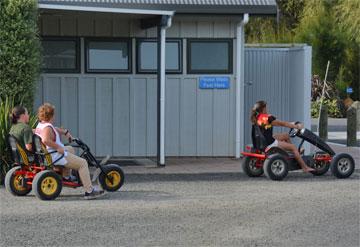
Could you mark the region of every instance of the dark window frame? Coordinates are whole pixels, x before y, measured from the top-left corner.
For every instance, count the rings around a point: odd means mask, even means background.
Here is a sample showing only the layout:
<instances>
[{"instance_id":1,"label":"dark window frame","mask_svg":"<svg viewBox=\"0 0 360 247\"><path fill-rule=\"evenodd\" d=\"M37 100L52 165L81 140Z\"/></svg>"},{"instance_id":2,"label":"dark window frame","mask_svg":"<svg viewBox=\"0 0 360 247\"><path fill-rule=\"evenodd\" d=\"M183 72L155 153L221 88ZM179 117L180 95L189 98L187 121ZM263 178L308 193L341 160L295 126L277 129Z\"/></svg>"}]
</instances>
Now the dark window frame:
<instances>
[{"instance_id":1,"label":"dark window frame","mask_svg":"<svg viewBox=\"0 0 360 247\"><path fill-rule=\"evenodd\" d=\"M61 68L57 69L53 69L41 68L42 73L80 73L81 69L81 46L80 37L72 37L52 36L42 36L40 40L41 45L43 41L60 41L58 42L65 41L74 41L75 43L75 57L76 55L75 62L75 68L73 69L63 69ZM43 58L43 53L42 56Z\"/></svg>"},{"instance_id":2,"label":"dark window frame","mask_svg":"<svg viewBox=\"0 0 360 247\"><path fill-rule=\"evenodd\" d=\"M187 74L233 74L233 39L227 38L189 38L191 39L187 39L187 59ZM217 42L228 43L229 48L228 65L228 69L224 70L195 70L191 68L191 43L219 43Z\"/></svg>"},{"instance_id":3,"label":"dark window frame","mask_svg":"<svg viewBox=\"0 0 360 247\"><path fill-rule=\"evenodd\" d=\"M84 41L85 69L85 73L104 74L110 74L108 73L117 74L132 74L132 38L119 38L97 37L84 37ZM89 62L89 43L91 42L125 42L127 43L128 53L128 69L124 69L118 70L120 69L90 69L88 68Z\"/></svg>"},{"instance_id":4,"label":"dark window frame","mask_svg":"<svg viewBox=\"0 0 360 247\"><path fill-rule=\"evenodd\" d=\"M143 42L157 42L157 38L137 38L136 41L136 73L139 74L155 74L157 73L157 69L153 70L154 69L141 69L140 66L141 55L140 48L140 44ZM178 61L179 65L179 69L178 70L174 70L166 69L165 73L168 74L182 74L183 72L183 60L182 55L183 57L182 39L176 38L170 38L165 40L167 41L165 42L174 42L178 43L178 47L179 57Z\"/></svg>"}]
</instances>

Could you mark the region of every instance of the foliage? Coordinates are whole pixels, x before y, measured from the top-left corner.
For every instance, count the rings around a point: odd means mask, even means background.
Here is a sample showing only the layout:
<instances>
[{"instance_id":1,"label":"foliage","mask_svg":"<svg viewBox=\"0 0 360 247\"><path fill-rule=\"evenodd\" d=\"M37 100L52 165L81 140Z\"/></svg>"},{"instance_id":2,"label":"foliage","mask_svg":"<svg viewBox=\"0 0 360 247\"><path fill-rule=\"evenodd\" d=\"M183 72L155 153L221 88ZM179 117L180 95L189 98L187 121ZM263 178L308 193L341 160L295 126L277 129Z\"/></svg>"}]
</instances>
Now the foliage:
<instances>
[{"instance_id":1,"label":"foliage","mask_svg":"<svg viewBox=\"0 0 360 247\"><path fill-rule=\"evenodd\" d=\"M360 46L354 43L355 42L350 42L347 46L345 50L345 55L342 66L340 66L339 73L336 79L336 85L339 85L338 89L340 93L340 97L343 98L347 97L346 91L346 87L351 87L354 89L354 93L350 95L354 99L360 99L360 84L359 86L360 80Z\"/></svg>"},{"instance_id":2,"label":"foliage","mask_svg":"<svg viewBox=\"0 0 360 247\"><path fill-rule=\"evenodd\" d=\"M294 43L294 30L298 25L305 3L305 0L278 0L279 14L279 21L274 17L251 17L248 24L246 26L246 43Z\"/></svg>"},{"instance_id":3,"label":"foliage","mask_svg":"<svg viewBox=\"0 0 360 247\"><path fill-rule=\"evenodd\" d=\"M277 3L279 7L281 20L285 25L288 30L294 30L298 25L300 21L303 11L305 4L305 0L277 0Z\"/></svg>"},{"instance_id":4,"label":"foliage","mask_svg":"<svg viewBox=\"0 0 360 247\"><path fill-rule=\"evenodd\" d=\"M329 99L337 98L339 94L338 89L335 83L330 81L324 82L318 75L314 75L312 78L311 95L311 99L312 101L316 101L322 98Z\"/></svg>"},{"instance_id":5,"label":"foliage","mask_svg":"<svg viewBox=\"0 0 360 247\"><path fill-rule=\"evenodd\" d=\"M343 32L339 28L333 15L333 6L322 0L315 0L311 1L307 1L304 10L301 22L296 30L295 40L305 43L311 44L313 48L313 73L319 75L324 79L327 62L331 61L328 76L329 81L335 80L341 65L344 61L346 44L346 38Z\"/></svg>"},{"instance_id":6,"label":"foliage","mask_svg":"<svg viewBox=\"0 0 360 247\"><path fill-rule=\"evenodd\" d=\"M320 100L311 102L311 117L313 118L317 118L319 117L319 113L321 102L328 107L328 116L331 117L336 118L343 117L343 116L340 110L340 102L336 99L323 99L325 100Z\"/></svg>"},{"instance_id":7,"label":"foliage","mask_svg":"<svg viewBox=\"0 0 360 247\"><path fill-rule=\"evenodd\" d=\"M342 65L340 68L339 73L336 80L336 86L339 91L339 96L342 98L346 98L346 88L350 86L351 84L350 82L345 79L349 76L349 71L345 69L346 68Z\"/></svg>"},{"instance_id":8,"label":"foliage","mask_svg":"<svg viewBox=\"0 0 360 247\"><path fill-rule=\"evenodd\" d=\"M279 22L273 17L251 17L246 27L246 41L249 43L306 43L312 46L312 54L313 56L312 69L313 74L318 75L324 80L327 62L330 60L330 66L327 81L331 81L335 83L341 98L347 97L345 90L348 85L354 89L354 93L350 95L354 99L360 99L360 68L359 64L360 58L360 1L356 0L277 0L279 10Z\"/></svg>"},{"instance_id":9,"label":"foliage","mask_svg":"<svg viewBox=\"0 0 360 247\"><path fill-rule=\"evenodd\" d=\"M336 19L339 25L349 36L349 37L359 45L360 45L360 1L356 0L342 0L338 2L340 3L335 7L335 13Z\"/></svg>"},{"instance_id":10,"label":"foliage","mask_svg":"<svg viewBox=\"0 0 360 247\"><path fill-rule=\"evenodd\" d=\"M10 151L8 148L6 137L8 135L11 125L9 117L11 111L14 106L14 99L12 98L6 97L4 98L0 98L0 184L4 183L3 182L4 177L6 173L11 167L11 162ZM36 116L31 114L30 116L29 125L33 128L35 127L37 122L37 118Z\"/></svg>"},{"instance_id":11,"label":"foliage","mask_svg":"<svg viewBox=\"0 0 360 247\"><path fill-rule=\"evenodd\" d=\"M246 26L245 35L247 44L248 43L293 43L293 37L292 33L288 30L284 24L277 26L275 18L269 18L265 19L260 17L250 18L249 24Z\"/></svg>"},{"instance_id":12,"label":"foliage","mask_svg":"<svg viewBox=\"0 0 360 247\"><path fill-rule=\"evenodd\" d=\"M8 99L5 100L0 102L0 153L1 157L0 164L1 167L0 172L0 179L1 185L3 182L3 178L6 173L10 168L9 162L10 160L8 146L7 148L6 136L8 133L10 128L9 113L12 107L13 103L13 101Z\"/></svg>"},{"instance_id":13,"label":"foliage","mask_svg":"<svg viewBox=\"0 0 360 247\"><path fill-rule=\"evenodd\" d=\"M39 74L40 54L40 46L39 39L37 35L37 0L1 0L0 3L0 65L0 97L14 97L16 105L20 102L20 98L23 98L23 103L27 108L32 109L35 86Z\"/></svg>"}]
</instances>

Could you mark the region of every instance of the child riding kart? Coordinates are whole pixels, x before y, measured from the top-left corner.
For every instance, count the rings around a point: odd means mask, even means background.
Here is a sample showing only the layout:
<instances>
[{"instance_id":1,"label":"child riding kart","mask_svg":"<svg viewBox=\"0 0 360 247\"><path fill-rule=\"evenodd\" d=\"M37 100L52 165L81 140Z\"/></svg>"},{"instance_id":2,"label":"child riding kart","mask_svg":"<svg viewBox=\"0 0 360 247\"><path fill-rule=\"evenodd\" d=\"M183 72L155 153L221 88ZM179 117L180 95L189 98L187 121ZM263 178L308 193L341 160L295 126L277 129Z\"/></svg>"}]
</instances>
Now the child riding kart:
<instances>
[{"instance_id":1,"label":"child riding kart","mask_svg":"<svg viewBox=\"0 0 360 247\"><path fill-rule=\"evenodd\" d=\"M260 101L254 105L252 119L253 124L252 131L253 147L247 147L248 152L241 152L244 157L242 164L243 171L250 177L261 176L264 172L267 177L273 180L281 180L287 176L288 171L302 169L315 175L322 175L326 173L330 167L333 174L339 178L344 178L348 177L353 173L355 165L353 158L348 154L343 153L336 155L334 151L323 141L317 136L309 130L302 127L299 122L293 124L291 123L281 124L281 126L290 127L289 134L281 134L281 138L272 138L272 127L271 123L277 118L267 114L266 107L266 102ZM300 155L303 151L302 146L305 140L323 151L310 155ZM290 141L289 137L294 137L296 136L302 139L297 149ZM272 140L269 140L271 136Z\"/></svg>"},{"instance_id":2,"label":"child riding kart","mask_svg":"<svg viewBox=\"0 0 360 247\"><path fill-rule=\"evenodd\" d=\"M75 171L76 181L71 181L65 180L62 176L61 169L56 169L55 161L52 160L51 155L46 149L39 136L35 135L33 137L35 152L31 153L24 148L20 146L15 137L10 135L8 138L14 162L13 168L8 171L5 177L5 187L10 193L16 196L25 196L33 190L36 196L42 200L52 200L57 198L61 192L63 186L74 188L81 187L82 183L77 172ZM112 192L120 189L124 182L124 174L122 170L118 165L112 164L106 164L109 159L109 155L100 162L98 162L90 151L89 147L79 139L75 138L71 140L70 145L81 150L80 157L85 158L89 165L97 168L93 176L92 181L97 180L100 185L104 190Z\"/></svg>"}]
</instances>

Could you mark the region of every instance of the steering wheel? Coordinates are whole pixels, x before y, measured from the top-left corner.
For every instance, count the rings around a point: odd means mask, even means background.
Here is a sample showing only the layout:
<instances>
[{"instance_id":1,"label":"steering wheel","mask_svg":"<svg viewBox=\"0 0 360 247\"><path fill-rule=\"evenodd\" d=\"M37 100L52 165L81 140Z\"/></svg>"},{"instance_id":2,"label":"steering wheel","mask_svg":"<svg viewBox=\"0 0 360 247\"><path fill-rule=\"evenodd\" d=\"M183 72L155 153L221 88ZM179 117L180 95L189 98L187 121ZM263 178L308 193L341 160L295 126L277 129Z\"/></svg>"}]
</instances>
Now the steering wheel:
<instances>
[{"instance_id":1,"label":"steering wheel","mask_svg":"<svg viewBox=\"0 0 360 247\"><path fill-rule=\"evenodd\" d=\"M297 134L299 130L295 128L291 128L289 131L289 136L292 138L296 137Z\"/></svg>"},{"instance_id":2,"label":"steering wheel","mask_svg":"<svg viewBox=\"0 0 360 247\"><path fill-rule=\"evenodd\" d=\"M292 138L296 137L296 136L300 130L295 128L290 128L289 132L289 136ZM297 122L293 123L296 125L300 123L298 120Z\"/></svg>"}]
</instances>

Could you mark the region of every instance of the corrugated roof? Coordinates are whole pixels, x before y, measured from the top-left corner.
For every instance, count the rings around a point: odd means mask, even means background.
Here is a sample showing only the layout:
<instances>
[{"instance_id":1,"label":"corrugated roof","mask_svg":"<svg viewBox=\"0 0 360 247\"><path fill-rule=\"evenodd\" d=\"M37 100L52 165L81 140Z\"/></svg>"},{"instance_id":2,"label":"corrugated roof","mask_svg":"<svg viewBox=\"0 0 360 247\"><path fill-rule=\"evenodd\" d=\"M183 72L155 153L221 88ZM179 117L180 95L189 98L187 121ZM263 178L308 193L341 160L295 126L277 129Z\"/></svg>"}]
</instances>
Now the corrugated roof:
<instances>
[{"instance_id":1,"label":"corrugated roof","mask_svg":"<svg viewBox=\"0 0 360 247\"><path fill-rule=\"evenodd\" d=\"M158 5L169 4L178 5L182 4L191 5L272 5L276 4L276 0L44 0L39 0L40 4L45 2L50 3L58 2L77 3L108 3L131 4L154 4Z\"/></svg>"},{"instance_id":2,"label":"corrugated roof","mask_svg":"<svg viewBox=\"0 0 360 247\"><path fill-rule=\"evenodd\" d=\"M44 4L51 4L70 5L96 7L123 8L130 8L151 9L175 11L178 13L213 13L220 14L224 13L229 14L247 13L264 14L276 14L277 7L276 0L38 0L39 3Z\"/></svg>"}]
</instances>

